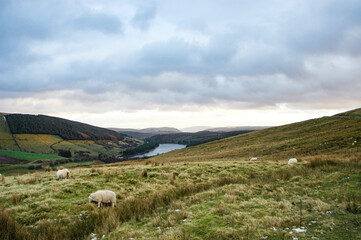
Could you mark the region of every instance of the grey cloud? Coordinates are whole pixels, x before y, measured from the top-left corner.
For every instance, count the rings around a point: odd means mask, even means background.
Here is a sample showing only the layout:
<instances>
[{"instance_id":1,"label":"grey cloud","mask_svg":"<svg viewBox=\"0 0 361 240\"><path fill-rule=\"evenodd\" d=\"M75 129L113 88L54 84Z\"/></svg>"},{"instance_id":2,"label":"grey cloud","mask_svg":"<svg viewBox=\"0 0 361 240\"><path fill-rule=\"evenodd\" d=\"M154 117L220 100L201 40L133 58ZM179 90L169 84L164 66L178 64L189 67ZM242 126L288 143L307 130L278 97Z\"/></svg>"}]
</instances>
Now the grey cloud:
<instances>
[{"instance_id":1,"label":"grey cloud","mask_svg":"<svg viewBox=\"0 0 361 240\"><path fill-rule=\"evenodd\" d=\"M152 5L152 6L145 7L138 9L131 22L134 27L144 30L147 30L150 26L152 20L156 15L156 5Z\"/></svg>"},{"instance_id":2,"label":"grey cloud","mask_svg":"<svg viewBox=\"0 0 361 240\"><path fill-rule=\"evenodd\" d=\"M295 9L291 19L285 23L283 31L288 34L285 38L288 44L295 52L311 54L343 53L345 49L340 48L347 32L352 29L361 27L361 15L359 14L361 10L361 1L350 1L345 1L341 5L339 1L322 1L318 3L314 3L307 5L307 7L303 9Z\"/></svg>"},{"instance_id":3,"label":"grey cloud","mask_svg":"<svg viewBox=\"0 0 361 240\"><path fill-rule=\"evenodd\" d=\"M19 6L12 4L2 5L0 19L0 99L20 97L24 95L39 98L45 92L70 91L69 95L60 95L59 99L75 100L79 103L102 102L108 109L181 108L186 105L234 107L275 105L280 103L323 102L335 103L343 98L353 101L359 100L360 50L361 31L360 2L351 0L340 3L336 1L300 2L278 1L250 3L245 1L233 1L220 4L216 2L198 2L169 6L167 2L159 1L151 7L135 6L130 0L131 9L137 9L135 15L127 14L122 18L123 8L105 4L95 10L86 4L73 5L70 1L63 4L58 12L43 1L39 10L31 8L27 13L24 2ZM40 50L49 43L55 43L57 50ZM35 45L40 47L39 52L32 51ZM157 25L150 26L151 21L157 21ZM134 31L134 27L140 29L148 31ZM69 3L74 10L67 10Z\"/></svg>"},{"instance_id":4,"label":"grey cloud","mask_svg":"<svg viewBox=\"0 0 361 240\"><path fill-rule=\"evenodd\" d=\"M74 19L74 25L80 30L92 30L101 32L105 34L112 34L121 33L123 29L122 24L118 18L116 16L102 13L92 13L88 14L85 14L81 16Z\"/></svg>"}]
</instances>

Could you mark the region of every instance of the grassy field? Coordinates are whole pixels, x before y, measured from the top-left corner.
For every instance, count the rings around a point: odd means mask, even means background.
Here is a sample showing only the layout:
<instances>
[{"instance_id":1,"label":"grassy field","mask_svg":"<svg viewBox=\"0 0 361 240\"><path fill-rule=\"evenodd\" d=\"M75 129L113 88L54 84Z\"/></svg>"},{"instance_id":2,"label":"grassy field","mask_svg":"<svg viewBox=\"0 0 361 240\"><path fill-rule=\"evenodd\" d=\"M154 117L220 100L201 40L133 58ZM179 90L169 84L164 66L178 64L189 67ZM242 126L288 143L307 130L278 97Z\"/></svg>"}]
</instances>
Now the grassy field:
<instances>
[{"instance_id":1,"label":"grassy field","mask_svg":"<svg viewBox=\"0 0 361 240\"><path fill-rule=\"evenodd\" d=\"M361 119L327 117L263 130L176 151L145 160L139 160L107 165L100 165L70 169L72 178L61 181L56 180L55 171L43 171L17 176L2 176L0 180L0 239L169 239L248 239L361 239L361 161L359 144L361 139ZM95 204L86 202L89 193L108 188L117 194L117 208L106 207L97 208ZM287 160L295 156L300 162L293 165L287 165ZM249 157L258 157L259 161L249 161Z\"/></svg>"},{"instance_id":2,"label":"grassy field","mask_svg":"<svg viewBox=\"0 0 361 240\"><path fill-rule=\"evenodd\" d=\"M79 168L71 170L72 178L64 181L56 181L55 172L41 172L12 177L5 177L0 184L0 204L5 211L0 212L0 223L6 221L6 228L2 227L3 239L19 239L23 237L31 239L70 239L100 237L104 235L106 239L290 239L294 236L300 239L356 239L361 237L361 200L360 184L361 163L359 159L339 161L316 158L309 162L291 166L276 162L227 161L217 162L187 163L175 163L160 165L149 160L136 162L129 166L125 163L93 168ZM115 209L106 207L99 209L93 204L87 202L88 194L100 189L111 189L117 193L118 204Z\"/></svg>"},{"instance_id":3,"label":"grassy field","mask_svg":"<svg viewBox=\"0 0 361 240\"><path fill-rule=\"evenodd\" d=\"M30 162L35 160L48 159L63 159L63 157L55 155L45 154L32 153L17 151L4 150L0 149L0 154L1 154L19 159L28 161Z\"/></svg>"},{"instance_id":4,"label":"grassy field","mask_svg":"<svg viewBox=\"0 0 361 240\"><path fill-rule=\"evenodd\" d=\"M13 135L16 140L22 151L27 152L33 152L47 154L56 154L56 150L55 152L51 147L53 145L63 140L63 139L57 136L45 134L15 134Z\"/></svg>"}]
</instances>

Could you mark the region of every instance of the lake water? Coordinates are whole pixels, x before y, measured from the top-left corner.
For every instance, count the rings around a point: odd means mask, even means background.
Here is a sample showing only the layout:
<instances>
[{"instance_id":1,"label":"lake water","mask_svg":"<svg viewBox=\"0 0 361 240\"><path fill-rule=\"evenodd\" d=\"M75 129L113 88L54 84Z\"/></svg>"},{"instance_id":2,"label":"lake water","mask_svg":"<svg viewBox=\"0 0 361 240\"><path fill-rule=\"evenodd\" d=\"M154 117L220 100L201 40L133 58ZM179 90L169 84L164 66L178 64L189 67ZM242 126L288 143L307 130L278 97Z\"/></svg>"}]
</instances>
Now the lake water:
<instances>
[{"instance_id":1,"label":"lake water","mask_svg":"<svg viewBox=\"0 0 361 240\"><path fill-rule=\"evenodd\" d=\"M159 144L159 146L151 151L147 153L134 156L131 158L139 158L146 157L157 156L155 155L166 153L177 149L181 149L186 147L186 145L176 144Z\"/></svg>"}]
</instances>

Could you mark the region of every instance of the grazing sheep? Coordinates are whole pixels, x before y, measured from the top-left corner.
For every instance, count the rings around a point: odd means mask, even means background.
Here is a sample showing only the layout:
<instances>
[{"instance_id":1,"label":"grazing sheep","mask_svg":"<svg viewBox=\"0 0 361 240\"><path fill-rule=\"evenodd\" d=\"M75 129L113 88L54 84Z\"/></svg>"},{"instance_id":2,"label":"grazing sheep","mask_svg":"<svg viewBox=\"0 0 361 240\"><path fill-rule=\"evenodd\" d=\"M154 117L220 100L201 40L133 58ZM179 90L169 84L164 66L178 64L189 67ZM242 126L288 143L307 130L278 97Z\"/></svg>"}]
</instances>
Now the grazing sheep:
<instances>
[{"instance_id":1,"label":"grazing sheep","mask_svg":"<svg viewBox=\"0 0 361 240\"><path fill-rule=\"evenodd\" d=\"M89 202L96 202L98 203L98 207L100 207L102 203L111 203L113 208L115 205L116 207L116 195L113 191L105 190L101 190L91 194L90 195L88 198Z\"/></svg>"},{"instance_id":2,"label":"grazing sheep","mask_svg":"<svg viewBox=\"0 0 361 240\"><path fill-rule=\"evenodd\" d=\"M298 162L296 158L291 158L290 160L289 158L288 165L294 164Z\"/></svg>"},{"instance_id":3,"label":"grazing sheep","mask_svg":"<svg viewBox=\"0 0 361 240\"><path fill-rule=\"evenodd\" d=\"M254 157L250 158L250 161L257 161L258 160L257 157Z\"/></svg>"},{"instance_id":4,"label":"grazing sheep","mask_svg":"<svg viewBox=\"0 0 361 240\"><path fill-rule=\"evenodd\" d=\"M61 169L63 170L58 170L56 174L56 177L57 175L58 180L68 178L70 178L70 171L67 169Z\"/></svg>"}]
</instances>

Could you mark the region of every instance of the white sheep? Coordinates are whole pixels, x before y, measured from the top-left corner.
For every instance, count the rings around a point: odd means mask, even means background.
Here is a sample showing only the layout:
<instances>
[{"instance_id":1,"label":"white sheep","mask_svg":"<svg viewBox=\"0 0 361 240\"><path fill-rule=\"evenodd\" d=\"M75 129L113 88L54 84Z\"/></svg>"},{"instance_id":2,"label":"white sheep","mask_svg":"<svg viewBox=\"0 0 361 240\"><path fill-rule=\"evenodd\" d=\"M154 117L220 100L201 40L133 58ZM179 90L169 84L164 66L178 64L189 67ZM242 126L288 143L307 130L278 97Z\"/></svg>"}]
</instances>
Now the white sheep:
<instances>
[{"instance_id":1,"label":"white sheep","mask_svg":"<svg viewBox=\"0 0 361 240\"><path fill-rule=\"evenodd\" d=\"M100 207L102 203L111 203L113 208L115 205L116 207L116 195L113 191L105 190L101 190L91 194L90 195L88 198L89 202L96 202L98 203L98 207Z\"/></svg>"},{"instance_id":2,"label":"white sheep","mask_svg":"<svg viewBox=\"0 0 361 240\"><path fill-rule=\"evenodd\" d=\"M250 161L257 161L258 160L257 157L254 157L250 158Z\"/></svg>"},{"instance_id":3,"label":"white sheep","mask_svg":"<svg viewBox=\"0 0 361 240\"><path fill-rule=\"evenodd\" d=\"M57 175L58 180L68 178L70 178L70 171L67 169L61 169L63 170L58 170L56 174L56 177Z\"/></svg>"},{"instance_id":4,"label":"white sheep","mask_svg":"<svg viewBox=\"0 0 361 240\"><path fill-rule=\"evenodd\" d=\"M294 164L298 162L296 158L291 158L290 160L289 158L288 165Z\"/></svg>"}]
</instances>

